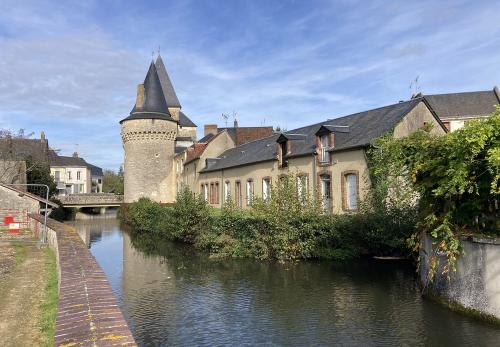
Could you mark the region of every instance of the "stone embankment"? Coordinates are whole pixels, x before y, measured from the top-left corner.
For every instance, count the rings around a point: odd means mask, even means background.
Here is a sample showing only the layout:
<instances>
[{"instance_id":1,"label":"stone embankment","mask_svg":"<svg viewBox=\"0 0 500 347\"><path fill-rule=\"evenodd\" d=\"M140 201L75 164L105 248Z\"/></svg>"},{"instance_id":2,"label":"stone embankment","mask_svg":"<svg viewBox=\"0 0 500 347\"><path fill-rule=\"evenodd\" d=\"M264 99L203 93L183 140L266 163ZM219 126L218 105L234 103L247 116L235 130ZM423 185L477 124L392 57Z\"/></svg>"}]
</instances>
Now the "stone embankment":
<instances>
[{"instance_id":1,"label":"stone embankment","mask_svg":"<svg viewBox=\"0 0 500 347\"><path fill-rule=\"evenodd\" d=\"M117 303L106 276L89 251L74 228L48 218L48 243L56 251L59 281L59 299L56 322L54 344L61 347L86 346L136 346L135 342L130 330ZM42 216L35 214L29 214L32 221L32 228L41 230L43 221Z\"/></svg>"},{"instance_id":2,"label":"stone embankment","mask_svg":"<svg viewBox=\"0 0 500 347\"><path fill-rule=\"evenodd\" d=\"M427 235L422 235L421 240L422 247L420 253L420 271L422 284L427 284L427 289L430 293L451 306L460 310L468 311L472 314L484 319L500 323L500 238L469 237L462 240L463 253L457 258L456 271L451 273L449 280L447 274L442 274L443 266L447 261L444 255L439 256L439 264L433 281L428 283L427 277L431 253L433 255L432 238Z\"/></svg>"}]
</instances>

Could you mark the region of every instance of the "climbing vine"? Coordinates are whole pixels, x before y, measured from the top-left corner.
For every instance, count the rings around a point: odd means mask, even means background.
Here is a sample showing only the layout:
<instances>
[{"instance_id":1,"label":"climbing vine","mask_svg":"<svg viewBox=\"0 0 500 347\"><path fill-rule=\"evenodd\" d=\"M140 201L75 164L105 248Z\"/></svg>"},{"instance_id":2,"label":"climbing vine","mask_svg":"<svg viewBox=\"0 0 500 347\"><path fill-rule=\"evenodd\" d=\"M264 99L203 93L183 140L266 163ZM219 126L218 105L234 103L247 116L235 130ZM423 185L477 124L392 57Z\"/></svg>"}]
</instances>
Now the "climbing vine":
<instances>
[{"instance_id":1,"label":"climbing vine","mask_svg":"<svg viewBox=\"0 0 500 347\"><path fill-rule=\"evenodd\" d=\"M415 251L420 250L420 235L423 231L433 238L433 251L430 257L430 265L428 277L431 281L438 267L440 256L445 256L448 262L442 266L442 273L449 275L450 271L455 271L455 262L460 253L460 238L465 235L474 234L498 235L500 231L498 202L500 190L500 107L491 116L485 119L468 121L464 128L441 136L432 134L428 129L423 129L403 138L394 138L388 135L377 139L369 153L374 189L384 190L387 203L400 203L418 211L418 227L408 241L410 247Z\"/></svg>"}]
</instances>

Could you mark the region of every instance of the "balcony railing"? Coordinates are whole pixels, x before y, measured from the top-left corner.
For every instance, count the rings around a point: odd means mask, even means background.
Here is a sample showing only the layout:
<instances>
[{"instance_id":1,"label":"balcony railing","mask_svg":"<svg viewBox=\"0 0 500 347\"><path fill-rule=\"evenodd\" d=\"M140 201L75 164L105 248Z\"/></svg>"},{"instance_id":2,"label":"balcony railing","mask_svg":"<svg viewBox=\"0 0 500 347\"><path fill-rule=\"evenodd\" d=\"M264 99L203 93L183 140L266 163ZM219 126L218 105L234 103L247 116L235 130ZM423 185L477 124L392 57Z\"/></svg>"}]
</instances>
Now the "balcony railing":
<instances>
[{"instance_id":1,"label":"balcony railing","mask_svg":"<svg viewBox=\"0 0 500 347\"><path fill-rule=\"evenodd\" d=\"M318 150L320 150L319 155L319 160L321 164L329 164L330 162L330 154L327 147L322 147Z\"/></svg>"}]
</instances>

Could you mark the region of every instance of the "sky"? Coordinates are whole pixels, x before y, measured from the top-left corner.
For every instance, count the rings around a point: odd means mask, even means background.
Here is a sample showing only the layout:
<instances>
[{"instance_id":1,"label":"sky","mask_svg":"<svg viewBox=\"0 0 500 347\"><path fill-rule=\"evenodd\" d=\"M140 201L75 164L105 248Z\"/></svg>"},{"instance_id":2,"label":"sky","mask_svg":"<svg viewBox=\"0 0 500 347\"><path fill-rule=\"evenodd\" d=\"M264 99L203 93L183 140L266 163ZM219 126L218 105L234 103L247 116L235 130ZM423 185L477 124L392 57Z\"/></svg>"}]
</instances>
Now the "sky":
<instances>
[{"instance_id":1,"label":"sky","mask_svg":"<svg viewBox=\"0 0 500 347\"><path fill-rule=\"evenodd\" d=\"M236 112L240 126L273 125L290 130L305 125L406 100L416 91L429 94L482 90L490 90L496 85L500 86L500 1L374 1L270 0L104 1L0 0L0 128L13 130L24 129L38 137L44 131L51 147L63 155L71 155L75 150L89 162L102 167L116 170L123 161L119 121L128 115L135 102L136 86L144 80L153 52L160 52L185 113L198 125L198 137L203 136L203 124L214 123L224 127L225 122L221 115Z\"/></svg>"}]
</instances>

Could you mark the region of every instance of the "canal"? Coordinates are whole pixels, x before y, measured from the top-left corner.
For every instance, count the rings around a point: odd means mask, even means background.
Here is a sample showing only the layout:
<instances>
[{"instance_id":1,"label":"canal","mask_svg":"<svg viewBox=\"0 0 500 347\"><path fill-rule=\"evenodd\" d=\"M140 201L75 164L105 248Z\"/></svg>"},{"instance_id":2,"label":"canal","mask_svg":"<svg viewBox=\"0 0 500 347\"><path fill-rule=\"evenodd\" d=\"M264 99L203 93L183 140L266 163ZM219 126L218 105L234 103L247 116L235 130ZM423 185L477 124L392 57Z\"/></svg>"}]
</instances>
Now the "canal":
<instances>
[{"instance_id":1,"label":"canal","mask_svg":"<svg viewBox=\"0 0 500 347\"><path fill-rule=\"evenodd\" d=\"M172 243L146 240L133 240L127 231L114 219L72 222L105 272L138 344L142 346L332 346L498 346L500 342L500 328L452 312L420 296L415 274L411 264L403 262L377 261L357 261L342 265L327 261L301 262L290 266L251 260L213 260L187 246Z\"/></svg>"}]
</instances>

